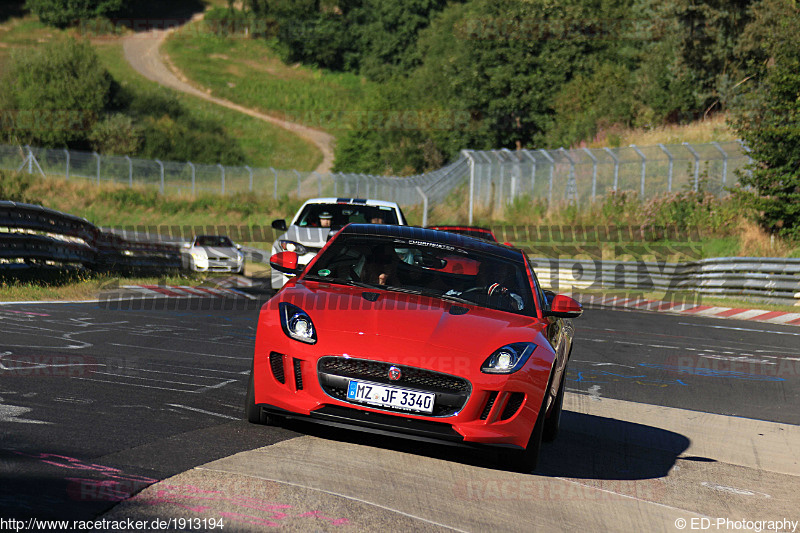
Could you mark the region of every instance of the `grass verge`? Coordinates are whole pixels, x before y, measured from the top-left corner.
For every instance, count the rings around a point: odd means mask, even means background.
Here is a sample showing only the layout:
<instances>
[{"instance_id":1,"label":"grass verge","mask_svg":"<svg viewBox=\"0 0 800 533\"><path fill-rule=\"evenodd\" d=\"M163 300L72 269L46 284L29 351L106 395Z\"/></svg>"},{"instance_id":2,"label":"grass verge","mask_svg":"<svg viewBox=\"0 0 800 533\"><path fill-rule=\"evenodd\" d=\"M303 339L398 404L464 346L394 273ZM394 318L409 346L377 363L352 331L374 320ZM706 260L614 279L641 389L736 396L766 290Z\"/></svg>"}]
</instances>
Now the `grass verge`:
<instances>
[{"instance_id":1,"label":"grass verge","mask_svg":"<svg viewBox=\"0 0 800 533\"><path fill-rule=\"evenodd\" d=\"M212 120L221 125L229 136L238 140L249 165L255 167L271 167L283 169L313 170L322 160L322 154L313 144L277 126L186 94L175 92L178 101L193 114L199 118ZM107 69L119 83L140 92L153 91L169 91L139 75L125 60L121 43L116 39L110 42L102 42L96 46L97 52Z\"/></svg>"},{"instance_id":2,"label":"grass verge","mask_svg":"<svg viewBox=\"0 0 800 533\"><path fill-rule=\"evenodd\" d=\"M172 61L189 79L211 90L212 94L255 109L323 130L337 130L349 123L349 118L363 108L362 102L375 85L364 78L350 73L335 73L300 65L285 65L266 40L236 36L224 37L211 32L203 20L191 24L171 36L163 46Z\"/></svg>"}]
</instances>

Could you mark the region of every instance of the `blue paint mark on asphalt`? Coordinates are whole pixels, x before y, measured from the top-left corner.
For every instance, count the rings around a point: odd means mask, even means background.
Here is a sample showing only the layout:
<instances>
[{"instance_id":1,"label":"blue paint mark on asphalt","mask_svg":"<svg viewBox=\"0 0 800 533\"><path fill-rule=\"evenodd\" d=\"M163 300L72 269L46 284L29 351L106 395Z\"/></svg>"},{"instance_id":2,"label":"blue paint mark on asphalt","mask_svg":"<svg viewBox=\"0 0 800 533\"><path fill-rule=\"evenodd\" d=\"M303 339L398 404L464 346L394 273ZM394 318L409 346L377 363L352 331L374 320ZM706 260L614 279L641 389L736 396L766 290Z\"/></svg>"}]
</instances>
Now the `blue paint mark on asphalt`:
<instances>
[{"instance_id":1,"label":"blue paint mark on asphalt","mask_svg":"<svg viewBox=\"0 0 800 533\"><path fill-rule=\"evenodd\" d=\"M604 383L617 382L621 379L628 380L641 385L648 385L663 386L674 385L689 386L680 379L666 380L648 377L647 375L626 375L602 370L585 372L579 371L576 378L572 378L568 375L567 380L571 381L587 383Z\"/></svg>"},{"instance_id":2,"label":"blue paint mark on asphalt","mask_svg":"<svg viewBox=\"0 0 800 533\"><path fill-rule=\"evenodd\" d=\"M706 377L729 378L757 381L785 381L784 379L776 376L771 376L726 370L717 370L706 368L690 366L676 365L653 364L639 363L639 366L656 369L665 370L672 372L681 373Z\"/></svg>"}]
</instances>

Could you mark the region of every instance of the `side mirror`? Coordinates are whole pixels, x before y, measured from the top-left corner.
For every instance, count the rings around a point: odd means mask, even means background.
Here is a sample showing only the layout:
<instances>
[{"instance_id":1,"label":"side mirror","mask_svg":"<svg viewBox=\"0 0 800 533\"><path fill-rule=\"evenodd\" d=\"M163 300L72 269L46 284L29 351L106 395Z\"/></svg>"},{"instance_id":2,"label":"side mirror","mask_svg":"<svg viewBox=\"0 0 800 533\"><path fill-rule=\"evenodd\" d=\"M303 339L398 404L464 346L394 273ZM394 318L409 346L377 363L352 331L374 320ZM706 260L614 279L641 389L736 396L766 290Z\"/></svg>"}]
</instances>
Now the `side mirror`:
<instances>
[{"instance_id":1,"label":"side mirror","mask_svg":"<svg viewBox=\"0 0 800 533\"><path fill-rule=\"evenodd\" d=\"M241 250L242 249L242 245L237 243L236 245L235 243L235 247L237 250Z\"/></svg>"},{"instance_id":2,"label":"side mirror","mask_svg":"<svg viewBox=\"0 0 800 533\"><path fill-rule=\"evenodd\" d=\"M274 220L271 224L272 228L281 231L286 231L287 229L286 221L283 219L276 219L278 220Z\"/></svg>"},{"instance_id":3,"label":"side mirror","mask_svg":"<svg viewBox=\"0 0 800 533\"><path fill-rule=\"evenodd\" d=\"M301 274L303 268L302 266L298 267L298 255L294 252L285 251L272 255L270 258L270 266L274 269L286 274L293 275Z\"/></svg>"},{"instance_id":4,"label":"side mirror","mask_svg":"<svg viewBox=\"0 0 800 533\"><path fill-rule=\"evenodd\" d=\"M544 312L545 317L550 316L560 318L576 318L580 317L583 311L581 304L572 298L559 294L554 296L550 305L550 309Z\"/></svg>"},{"instance_id":5,"label":"side mirror","mask_svg":"<svg viewBox=\"0 0 800 533\"><path fill-rule=\"evenodd\" d=\"M192 243L190 242L186 242L182 243L182 248L186 249L190 249L192 247Z\"/></svg>"}]
</instances>

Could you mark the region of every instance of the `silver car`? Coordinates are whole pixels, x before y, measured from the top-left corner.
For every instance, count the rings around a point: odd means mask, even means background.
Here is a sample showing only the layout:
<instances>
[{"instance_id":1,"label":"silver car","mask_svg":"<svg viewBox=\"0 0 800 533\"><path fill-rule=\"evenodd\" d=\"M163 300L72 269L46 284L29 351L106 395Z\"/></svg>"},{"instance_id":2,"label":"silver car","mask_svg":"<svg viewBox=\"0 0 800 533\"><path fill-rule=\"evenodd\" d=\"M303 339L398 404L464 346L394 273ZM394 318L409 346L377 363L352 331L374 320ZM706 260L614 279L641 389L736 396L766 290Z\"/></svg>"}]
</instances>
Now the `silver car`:
<instances>
[{"instance_id":1,"label":"silver car","mask_svg":"<svg viewBox=\"0 0 800 533\"><path fill-rule=\"evenodd\" d=\"M182 261L185 269L200 272L230 272L238 274L244 274L244 255L241 251L241 245L233 243L226 235L199 235L194 238L192 242L183 245Z\"/></svg>"},{"instance_id":2,"label":"silver car","mask_svg":"<svg viewBox=\"0 0 800 533\"><path fill-rule=\"evenodd\" d=\"M298 254L298 264L305 265L317 254L326 243L330 234L350 223L369 223L399 225L408 225L398 203L379 200L350 198L313 198L303 204L287 227L286 221L282 219L272 221L272 228L285 232L277 238L272 247L272 254L285 251L291 251ZM271 276L271 285L273 289L280 289L291 278L273 269Z\"/></svg>"}]
</instances>

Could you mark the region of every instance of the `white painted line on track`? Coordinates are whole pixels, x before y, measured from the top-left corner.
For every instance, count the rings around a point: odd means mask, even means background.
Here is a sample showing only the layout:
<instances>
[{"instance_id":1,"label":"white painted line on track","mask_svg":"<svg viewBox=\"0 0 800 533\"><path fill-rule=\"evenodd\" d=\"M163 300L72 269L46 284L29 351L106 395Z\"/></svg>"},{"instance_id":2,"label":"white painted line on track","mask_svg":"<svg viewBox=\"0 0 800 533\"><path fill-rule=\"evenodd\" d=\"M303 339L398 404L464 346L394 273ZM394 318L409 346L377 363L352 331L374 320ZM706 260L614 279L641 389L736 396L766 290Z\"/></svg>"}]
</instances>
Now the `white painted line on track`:
<instances>
[{"instance_id":1,"label":"white painted line on track","mask_svg":"<svg viewBox=\"0 0 800 533\"><path fill-rule=\"evenodd\" d=\"M758 329L737 327L716 325L710 325L687 323L679 323L679 325L694 327L700 327L716 329L720 329L742 331L762 333L766 333L784 335L800 336L800 333L793 332L773 331Z\"/></svg>"},{"instance_id":2,"label":"white painted line on track","mask_svg":"<svg viewBox=\"0 0 800 533\"><path fill-rule=\"evenodd\" d=\"M217 358L240 360L244 360L248 361L252 359L250 356L245 358L202 353L190 351L148 347L115 343L109 343L113 346L136 348L143 350L148 350L165 351L175 353L179 353L188 355L203 356Z\"/></svg>"},{"instance_id":3,"label":"white painted line on track","mask_svg":"<svg viewBox=\"0 0 800 533\"><path fill-rule=\"evenodd\" d=\"M94 374L116 377L124 378L133 380L152 381L162 383L166 383L176 385L184 385L200 387L206 388L203 384L195 383L190 383L158 379L127 375L128 374L121 374L106 372L94 372Z\"/></svg>"},{"instance_id":4,"label":"white painted line on track","mask_svg":"<svg viewBox=\"0 0 800 533\"><path fill-rule=\"evenodd\" d=\"M192 393L196 392L192 390L187 390L164 387L160 387L140 384L106 380L102 380L89 378L81 378L77 377L72 379L116 385L130 386L142 388L171 391L173 392Z\"/></svg>"},{"instance_id":5,"label":"white painted line on track","mask_svg":"<svg viewBox=\"0 0 800 533\"><path fill-rule=\"evenodd\" d=\"M186 406L179 404L165 404L171 407L183 409L208 415L233 420L240 420L239 418L223 414L216 413L209 411L197 408Z\"/></svg>"},{"instance_id":6,"label":"white painted line on track","mask_svg":"<svg viewBox=\"0 0 800 533\"><path fill-rule=\"evenodd\" d=\"M212 390L221 388L229 384L238 382L238 380L228 380L224 382L209 386L203 387L193 392L202 393Z\"/></svg>"},{"instance_id":7,"label":"white painted line on track","mask_svg":"<svg viewBox=\"0 0 800 533\"><path fill-rule=\"evenodd\" d=\"M725 492L737 495L750 496L760 495L766 498L771 498L770 495L765 493L743 489L714 484L707 482L701 482L701 485L713 490L721 492Z\"/></svg>"}]
</instances>

